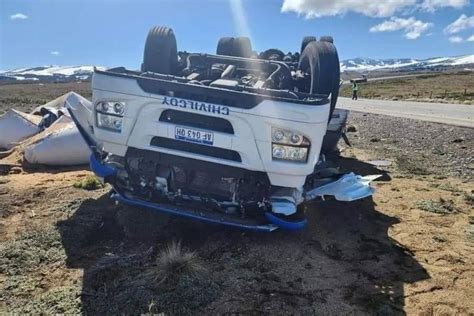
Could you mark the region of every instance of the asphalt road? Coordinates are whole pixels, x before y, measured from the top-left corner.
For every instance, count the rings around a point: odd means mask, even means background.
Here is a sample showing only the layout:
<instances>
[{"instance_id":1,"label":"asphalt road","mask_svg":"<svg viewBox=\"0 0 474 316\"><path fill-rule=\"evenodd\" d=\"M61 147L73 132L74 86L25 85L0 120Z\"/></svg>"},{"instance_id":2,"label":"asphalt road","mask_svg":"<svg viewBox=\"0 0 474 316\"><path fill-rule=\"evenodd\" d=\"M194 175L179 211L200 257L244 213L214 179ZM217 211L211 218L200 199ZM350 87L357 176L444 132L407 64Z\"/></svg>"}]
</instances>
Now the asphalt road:
<instances>
[{"instance_id":1,"label":"asphalt road","mask_svg":"<svg viewBox=\"0 0 474 316\"><path fill-rule=\"evenodd\" d=\"M360 99L353 101L349 98L340 97L338 101L337 107L343 109L353 111L377 114L428 121L433 122L459 126L474 128L474 105L454 104L432 103L401 101L376 100L372 99Z\"/></svg>"}]
</instances>

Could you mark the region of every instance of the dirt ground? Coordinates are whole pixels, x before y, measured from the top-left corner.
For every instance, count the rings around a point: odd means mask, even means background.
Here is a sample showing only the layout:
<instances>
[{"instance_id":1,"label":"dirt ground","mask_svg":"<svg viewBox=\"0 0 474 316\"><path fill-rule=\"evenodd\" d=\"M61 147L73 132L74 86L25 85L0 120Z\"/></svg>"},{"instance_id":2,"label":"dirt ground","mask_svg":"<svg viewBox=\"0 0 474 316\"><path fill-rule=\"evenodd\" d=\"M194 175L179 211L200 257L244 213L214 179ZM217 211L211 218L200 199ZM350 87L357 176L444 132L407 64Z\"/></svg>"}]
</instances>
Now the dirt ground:
<instances>
[{"instance_id":1,"label":"dirt ground","mask_svg":"<svg viewBox=\"0 0 474 316\"><path fill-rule=\"evenodd\" d=\"M367 145L375 131L369 119L353 116L351 121L356 131L349 134L353 147L344 146L338 163L344 169L366 174L385 174L374 186L378 189L373 198L350 203L331 201L316 201L306 207L310 225L300 232L253 233L176 218L172 218L144 209L115 204L107 198L108 187L87 191L73 186L92 174L82 168L68 169L28 169L21 166L0 166L0 312L33 313L138 314L142 313L189 314L379 314L451 315L474 314L474 186L471 180L457 173L455 164L444 166L445 155L434 155L427 164L422 157L429 155L431 148L415 145L406 150L418 152L411 160L398 159L400 152L391 150L395 135L386 135L373 146ZM194 251L207 270L197 275L184 275L172 283L160 283L157 255L173 241L179 241L187 251ZM378 169L366 161L377 158L391 160L391 166ZM434 131L419 129L419 141ZM456 155L462 156L464 152L460 148Z\"/></svg>"},{"instance_id":2,"label":"dirt ground","mask_svg":"<svg viewBox=\"0 0 474 316\"><path fill-rule=\"evenodd\" d=\"M403 100L428 102L474 104L474 76L472 71L461 71L456 73L445 73L423 74L411 77L382 80L359 84L359 97L374 99ZM351 85L345 85L341 92L341 96L352 97Z\"/></svg>"}]
</instances>

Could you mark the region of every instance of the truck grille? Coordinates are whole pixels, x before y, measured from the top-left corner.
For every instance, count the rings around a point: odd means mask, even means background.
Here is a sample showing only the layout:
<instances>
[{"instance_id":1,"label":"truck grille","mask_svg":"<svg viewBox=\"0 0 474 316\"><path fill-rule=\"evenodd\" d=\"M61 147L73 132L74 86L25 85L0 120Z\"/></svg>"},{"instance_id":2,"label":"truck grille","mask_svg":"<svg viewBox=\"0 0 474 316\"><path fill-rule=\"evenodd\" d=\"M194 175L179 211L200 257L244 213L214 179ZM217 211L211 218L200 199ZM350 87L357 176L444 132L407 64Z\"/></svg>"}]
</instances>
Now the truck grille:
<instances>
[{"instance_id":1,"label":"truck grille","mask_svg":"<svg viewBox=\"0 0 474 316\"><path fill-rule=\"evenodd\" d=\"M230 134L234 135L234 130L232 124L228 120L221 118L186 112L174 110L164 110L160 116L159 121L164 122L192 127Z\"/></svg>"},{"instance_id":2,"label":"truck grille","mask_svg":"<svg viewBox=\"0 0 474 316\"><path fill-rule=\"evenodd\" d=\"M206 156L227 160L238 162L242 162L240 154L237 152L232 150L204 145L185 142L169 138L154 136L151 141L150 145L158 147L181 151Z\"/></svg>"}]
</instances>

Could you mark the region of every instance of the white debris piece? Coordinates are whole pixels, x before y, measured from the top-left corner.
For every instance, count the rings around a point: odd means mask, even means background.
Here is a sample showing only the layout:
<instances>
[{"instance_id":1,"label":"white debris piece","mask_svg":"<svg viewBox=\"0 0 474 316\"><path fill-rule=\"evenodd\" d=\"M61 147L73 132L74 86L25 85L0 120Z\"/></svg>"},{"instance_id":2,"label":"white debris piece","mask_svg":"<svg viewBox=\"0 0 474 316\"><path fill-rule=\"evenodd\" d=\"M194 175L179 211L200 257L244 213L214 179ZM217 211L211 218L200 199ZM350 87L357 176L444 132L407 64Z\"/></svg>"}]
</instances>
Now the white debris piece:
<instances>
[{"instance_id":1,"label":"white debris piece","mask_svg":"<svg viewBox=\"0 0 474 316\"><path fill-rule=\"evenodd\" d=\"M35 114L37 115L41 113L41 108L45 108L55 113L58 112L65 114L67 113L66 104L66 100L69 98L74 98L78 100L89 102L89 101L80 95L72 91L71 91L43 105L41 105L35 108L31 113L31 114Z\"/></svg>"},{"instance_id":2,"label":"white debris piece","mask_svg":"<svg viewBox=\"0 0 474 316\"><path fill-rule=\"evenodd\" d=\"M356 175L352 172L344 175L336 181L329 183L313 189L306 193L306 200L310 200L317 197L334 196L336 200L348 202L371 196L374 193L375 189L370 186L370 182L382 176L383 175L370 175L364 176Z\"/></svg>"},{"instance_id":3,"label":"white debris piece","mask_svg":"<svg viewBox=\"0 0 474 316\"><path fill-rule=\"evenodd\" d=\"M69 117L65 115L60 117L57 121L44 131L31 143L27 145L24 151L24 156L27 161L32 164L39 164L59 166L75 165L88 164L91 153L89 148L83 139L75 125Z\"/></svg>"},{"instance_id":4,"label":"white debris piece","mask_svg":"<svg viewBox=\"0 0 474 316\"><path fill-rule=\"evenodd\" d=\"M16 146L19 142L40 132L38 125L41 120L41 117L28 114L13 109L9 109L4 115L0 116L0 148L8 150Z\"/></svg>"}]
</instances>

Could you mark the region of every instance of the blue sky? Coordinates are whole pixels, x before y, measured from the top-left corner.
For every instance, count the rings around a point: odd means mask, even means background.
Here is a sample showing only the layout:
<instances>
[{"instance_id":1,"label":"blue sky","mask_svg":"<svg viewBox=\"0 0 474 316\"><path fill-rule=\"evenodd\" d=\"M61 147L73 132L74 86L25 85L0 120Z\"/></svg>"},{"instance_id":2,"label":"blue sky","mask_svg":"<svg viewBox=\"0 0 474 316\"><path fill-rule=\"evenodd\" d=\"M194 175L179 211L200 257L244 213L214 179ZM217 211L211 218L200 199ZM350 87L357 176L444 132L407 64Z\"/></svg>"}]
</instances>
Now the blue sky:
<instances>
[{"instance_id":1,"label":"blue sky","mask_svg":"<svg viewBox=\"0 0 474 316\"><path fill-rule=\"evenodd\" d=\"M333 35L341 60L356 57L380 58L453 56L474 53L474 6L470 0L391 0L390 4L383 0L361 0L356 4L349 0L129 0L112 1L106 0L0 0L0 69L6 70L16 68L43 65L85 65L124 66L137 69L141 63L145 38L150 27L154 25L164 25L174 28L178 42L178 49L194 52L214 52L218 39L223 36L251 35L254 50L259 50L276 47L286 51L298 51L303 35Z\"/></svg>"}]
</instances>

